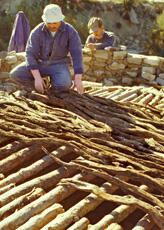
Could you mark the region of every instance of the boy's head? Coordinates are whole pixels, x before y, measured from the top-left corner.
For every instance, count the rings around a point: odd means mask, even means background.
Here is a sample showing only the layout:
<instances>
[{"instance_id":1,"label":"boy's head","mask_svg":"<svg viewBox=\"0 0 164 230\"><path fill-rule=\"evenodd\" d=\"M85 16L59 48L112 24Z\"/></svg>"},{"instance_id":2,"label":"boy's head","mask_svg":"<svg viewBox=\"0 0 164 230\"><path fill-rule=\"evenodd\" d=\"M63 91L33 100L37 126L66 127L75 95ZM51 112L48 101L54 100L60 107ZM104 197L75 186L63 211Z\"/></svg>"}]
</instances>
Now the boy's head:
<instances>
[{"instance_id":1,"label":"boy's head","mask_svg":"<svg viewBox=\"0 0 164 230\"><path fill-rule=\"evenodd\" d=\"M88 25L89 32L90 34L96 32L98 29L103 27L103 22L101 18L97 17L93 17L89 20Z\"/></svg>"}]
</instances>

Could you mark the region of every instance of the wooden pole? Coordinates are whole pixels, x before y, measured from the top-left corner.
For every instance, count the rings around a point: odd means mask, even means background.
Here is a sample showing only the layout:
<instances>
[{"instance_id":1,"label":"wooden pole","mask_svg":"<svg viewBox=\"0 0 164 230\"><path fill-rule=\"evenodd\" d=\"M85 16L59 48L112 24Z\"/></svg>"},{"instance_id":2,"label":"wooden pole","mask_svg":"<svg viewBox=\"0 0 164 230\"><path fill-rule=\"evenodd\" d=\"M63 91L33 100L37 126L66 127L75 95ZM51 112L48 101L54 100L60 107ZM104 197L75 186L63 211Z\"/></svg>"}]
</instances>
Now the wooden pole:
<instances>
[{"instance_id":1,"label":"wooden pole","mask_svg":"<svg viewBox=\"0 0 164 230\"><path fill-rule=\"evenodd\" d=\"M146 214L145 216L138 221L136 225L132 230L151 230L155 224L151 217L149 216L151 215Z\"/></svg>"},{"instance_id":2,"label":"wooden pole","mask_svg":"<svg viewBox=\"0 0 164 230\"><path fill-rule=\"evenodd\" d=\"M57 202L59 202L67 197L73 193L76 189L75 189L70 186L58 186L52 190L41 197L39 198L35 201L27 205L21 209L9 216L1 222L0 229L2 230L11 229L9 230L14 230L16 229L30 219L31 217L36 215L40 213L52 205ZM78 180L90 180L94 178L91 174L85 175L87 174L78 174L73 177L74 178Z\"/></svg>"},{"instance_id":3,"label":"wooden pole","mask_svg":"<svg viewBox=\"0 0 164 230\"><path fill-rule=\"evenodd\" d=\"M114 222L120 223L122 221L127 218L130 214L136 210L136 207L132 205L131 206L127 205L121 205L116 208L110 213L103 217L99 222L94 225L91 226L89 230L101 230L105 229L108 225ZM148 187L144 185L140 186L141 189L148 190Z\"/></svg>"},{"instance_id":4,"label":"wooden pole","mask_svg":"<svg viewBox=\"0 0 164 230\"><path fill-rule=\"evenodd\" d=\"M13 213L17 210L21 209L21 208L35 200L46 193L44 191L42 188L34 188L33 190L26 194L14 200L8 204L1 208L0 209L0 220L4 219L5 218Z\"/></svg>"},{"instance_id":5,"label":"wooden pole","mask_svg":"<svg viewBox=\"0 0 164 230\"><path fill-rule=\"evenodd\" d=\"M90 222L89 221L86 217L84 217L82 218L66 230L84 230L88 229L88 226Z\"/></svg>"},{"instance_id":6,"label":"wooden pole","mask_svg":"<svg viewBox=\"0 0 164 230\"><path fill-rule=\"evenodd\" d=\"M106 228L106 230L123 230L122 226L116 223L112 223L111 225Z\"/></svg>"},{"instance_id":7,"label":"wooden pole","mask_svg":"<svg viewBox=\"0 0 164 230\"><path fill-rule=\"evenodd\" d=\"M12 183L10 184L9 184L1 188L0 189L0 195L6 192L15 187L15 185L16 184Z\"/></svg>"},{"instance_id":8,"label":"wooden pole","mask_svg":"<svg viewBox=\"0 0 164 230\"><path fill-rule=\"evenodd\" d=\"M35 175L42 170L48 166L54 163L54 160L48 156L46 154L46 156L27 167L26 168L22 168L17 172L10 175L4 179L0 181L0 187L2 187L8 185L12 183L16 183L15 184L24 182L26 179ZM58 157L60 158L70 153L72 149L68 146L61 146L56 150L51 153L56 157Z\"/></svg>"},{"instance_id":9,"label":"wooden pole","mask_svg":"<svg viewBox=\"0 0 164 230\"><path fill-rule=\"evenodd\" d=\"M36 230L40 229L49 222L53 219L59 214L64 212L63 206L57 203L55 203L55 204L46 209L42 212L39 214L32 217L24 224L18 228L16 229L19 230Z\"/></svg>"},{"instance_id":10,"label":"wooden pole","mask_svg":"<svg viewBox=\"0 0 164 230\"><path fill-rule=\"evenodd\" d=\"M65 177L69 177L75 174L76 172L76 170L69 170L64 167L61 167L56 170L39 177L35 178L20 185L12 189L4 194L0 195L0 207L1 207L12 201L14 199L29 192L35 187L40 187L44 189L45 190L50 187L54 185L55 186L61 179Z\"/></svg>"},{"instance_id":11,"label":"wooden pole","mask_svg":"<svg viewBox=\"0 0 164 230\"><path fill-rule=\"evenodd\" d=\"M63 214L59 214L55 219L41 229L43 230L47 230L52 229L56 230L56 229L60 230L64 230L65 229L71 224L75 222L75 216L77 220L85 215L92 210L93 210L98 206L104 201L103 199L91 193L90 195L86 196L86 197L64 213ZM109 183L104 183L102 187L101 188L102 191L105 191L109 193L113 193L117 188L117 186L113 186Z\"/></svg>"}]
</instances>

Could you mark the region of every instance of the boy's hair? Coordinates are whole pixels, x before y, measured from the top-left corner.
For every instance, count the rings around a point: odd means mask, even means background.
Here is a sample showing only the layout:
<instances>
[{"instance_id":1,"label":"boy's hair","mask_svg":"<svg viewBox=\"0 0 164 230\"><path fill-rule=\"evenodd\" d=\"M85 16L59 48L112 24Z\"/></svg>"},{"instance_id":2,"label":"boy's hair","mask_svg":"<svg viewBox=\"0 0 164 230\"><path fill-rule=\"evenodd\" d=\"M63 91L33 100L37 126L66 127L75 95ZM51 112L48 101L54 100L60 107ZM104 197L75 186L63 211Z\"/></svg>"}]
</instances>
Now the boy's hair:
<instances>
[{"instance_id":1,"label":"boy's hair","mask_svg":"<svg viewBox=\"0 0 164 230\"><path fill-rule=\"evenodd\" d=\"M94 17L90 18L90 19L88 23L88 28L90 33L92 33L98 30L98 28L100 28L103 24L103 20L99 17Z\"/></svg>"}]
</instances>

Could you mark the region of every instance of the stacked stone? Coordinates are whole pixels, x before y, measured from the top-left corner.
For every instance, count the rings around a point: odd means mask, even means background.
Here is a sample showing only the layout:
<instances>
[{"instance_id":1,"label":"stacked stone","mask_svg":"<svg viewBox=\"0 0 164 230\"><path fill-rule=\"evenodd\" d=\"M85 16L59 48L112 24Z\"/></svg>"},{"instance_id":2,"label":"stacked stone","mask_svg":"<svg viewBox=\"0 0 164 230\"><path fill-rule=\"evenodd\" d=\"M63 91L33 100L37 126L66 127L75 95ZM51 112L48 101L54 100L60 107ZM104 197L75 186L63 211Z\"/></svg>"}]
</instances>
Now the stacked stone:
<instances>
[{"instance_id":1,"label":"stacked stone","mask_svg":"<svg viewBox=\"0 0 164 230\"><path fill-rule=\"evenodd\" d=\"M4 96L8 95L17 91L18 94L19 92L20 87L15 81L14 83L10 77L10 70L14 68L16 66L24 61L25 61L25 54L24 52L20 53L15 53L17 52L13 51L9 53L5 51L1 51L3 52L0 52L0 95L1 97ZM20 92L23 93L23 91Z\"/></svg>"},{"instance_id":2,"label":"stacked stone","mask_svg":"<svg viewBox=\"0 0 164 230\"><path fill-rule=\"evenodd\" d=\"M85 73L84 76L84 80L94 81L101 82L106 85L126 85L131 86L136 84L136 79L142 79L150 83L159 85L164 86L164 58L160 57L136 54L128 52L125 46L118 47L108 47L103 50L97 50L91 51L88 49L83 49L84 63L84 69Z\"/></svg>"},{"instance_id":3,"label":"stacked stone","mask_svg":"<svg viewBox=\"0 0 164 230\"><path fill-rule=\"evenodd\" d=\"M103 50L92 50L84 48L83 51L84 73L83 80L88 81L95 82L99 82L104 85L111 86L116 85L129 86L133 86L143 82L147 85L154 84L161 86L164 86L164 58L162 57L137 54L128 52L125 46L121 46L117 47L108 47ZM25 52L17 53L13 51L9 53L5 52L0 52L0 89L4 87L2 83L6 82L9 77L9 71L25 60ZM70 68L71 70L72 78L74 78L74 73L72 64ZM9 86L9 91L12 91Z\"/></svg>"}]
</instances>

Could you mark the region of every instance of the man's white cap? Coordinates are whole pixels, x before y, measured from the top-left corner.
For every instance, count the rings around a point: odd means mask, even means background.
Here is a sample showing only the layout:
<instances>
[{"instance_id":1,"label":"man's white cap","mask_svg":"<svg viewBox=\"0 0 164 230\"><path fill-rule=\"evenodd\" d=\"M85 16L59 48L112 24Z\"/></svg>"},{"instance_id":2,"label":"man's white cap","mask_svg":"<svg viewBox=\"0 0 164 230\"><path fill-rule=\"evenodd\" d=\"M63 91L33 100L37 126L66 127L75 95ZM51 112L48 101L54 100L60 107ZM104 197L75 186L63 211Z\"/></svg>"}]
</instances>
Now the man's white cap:
<instances>
[{"instance_id":1,"label":"man's white cap","mask_svg":"<svg viewBox=\"0 0 164 230\"><path fill-rule=\"evenodd\" d=\"M48 5L44 8L42 18L44 22L49 23L54 23L62 21L65 17L62 13L61 9L58 5L54 4L50 4Z\"/></svg>"}]
</instances>

